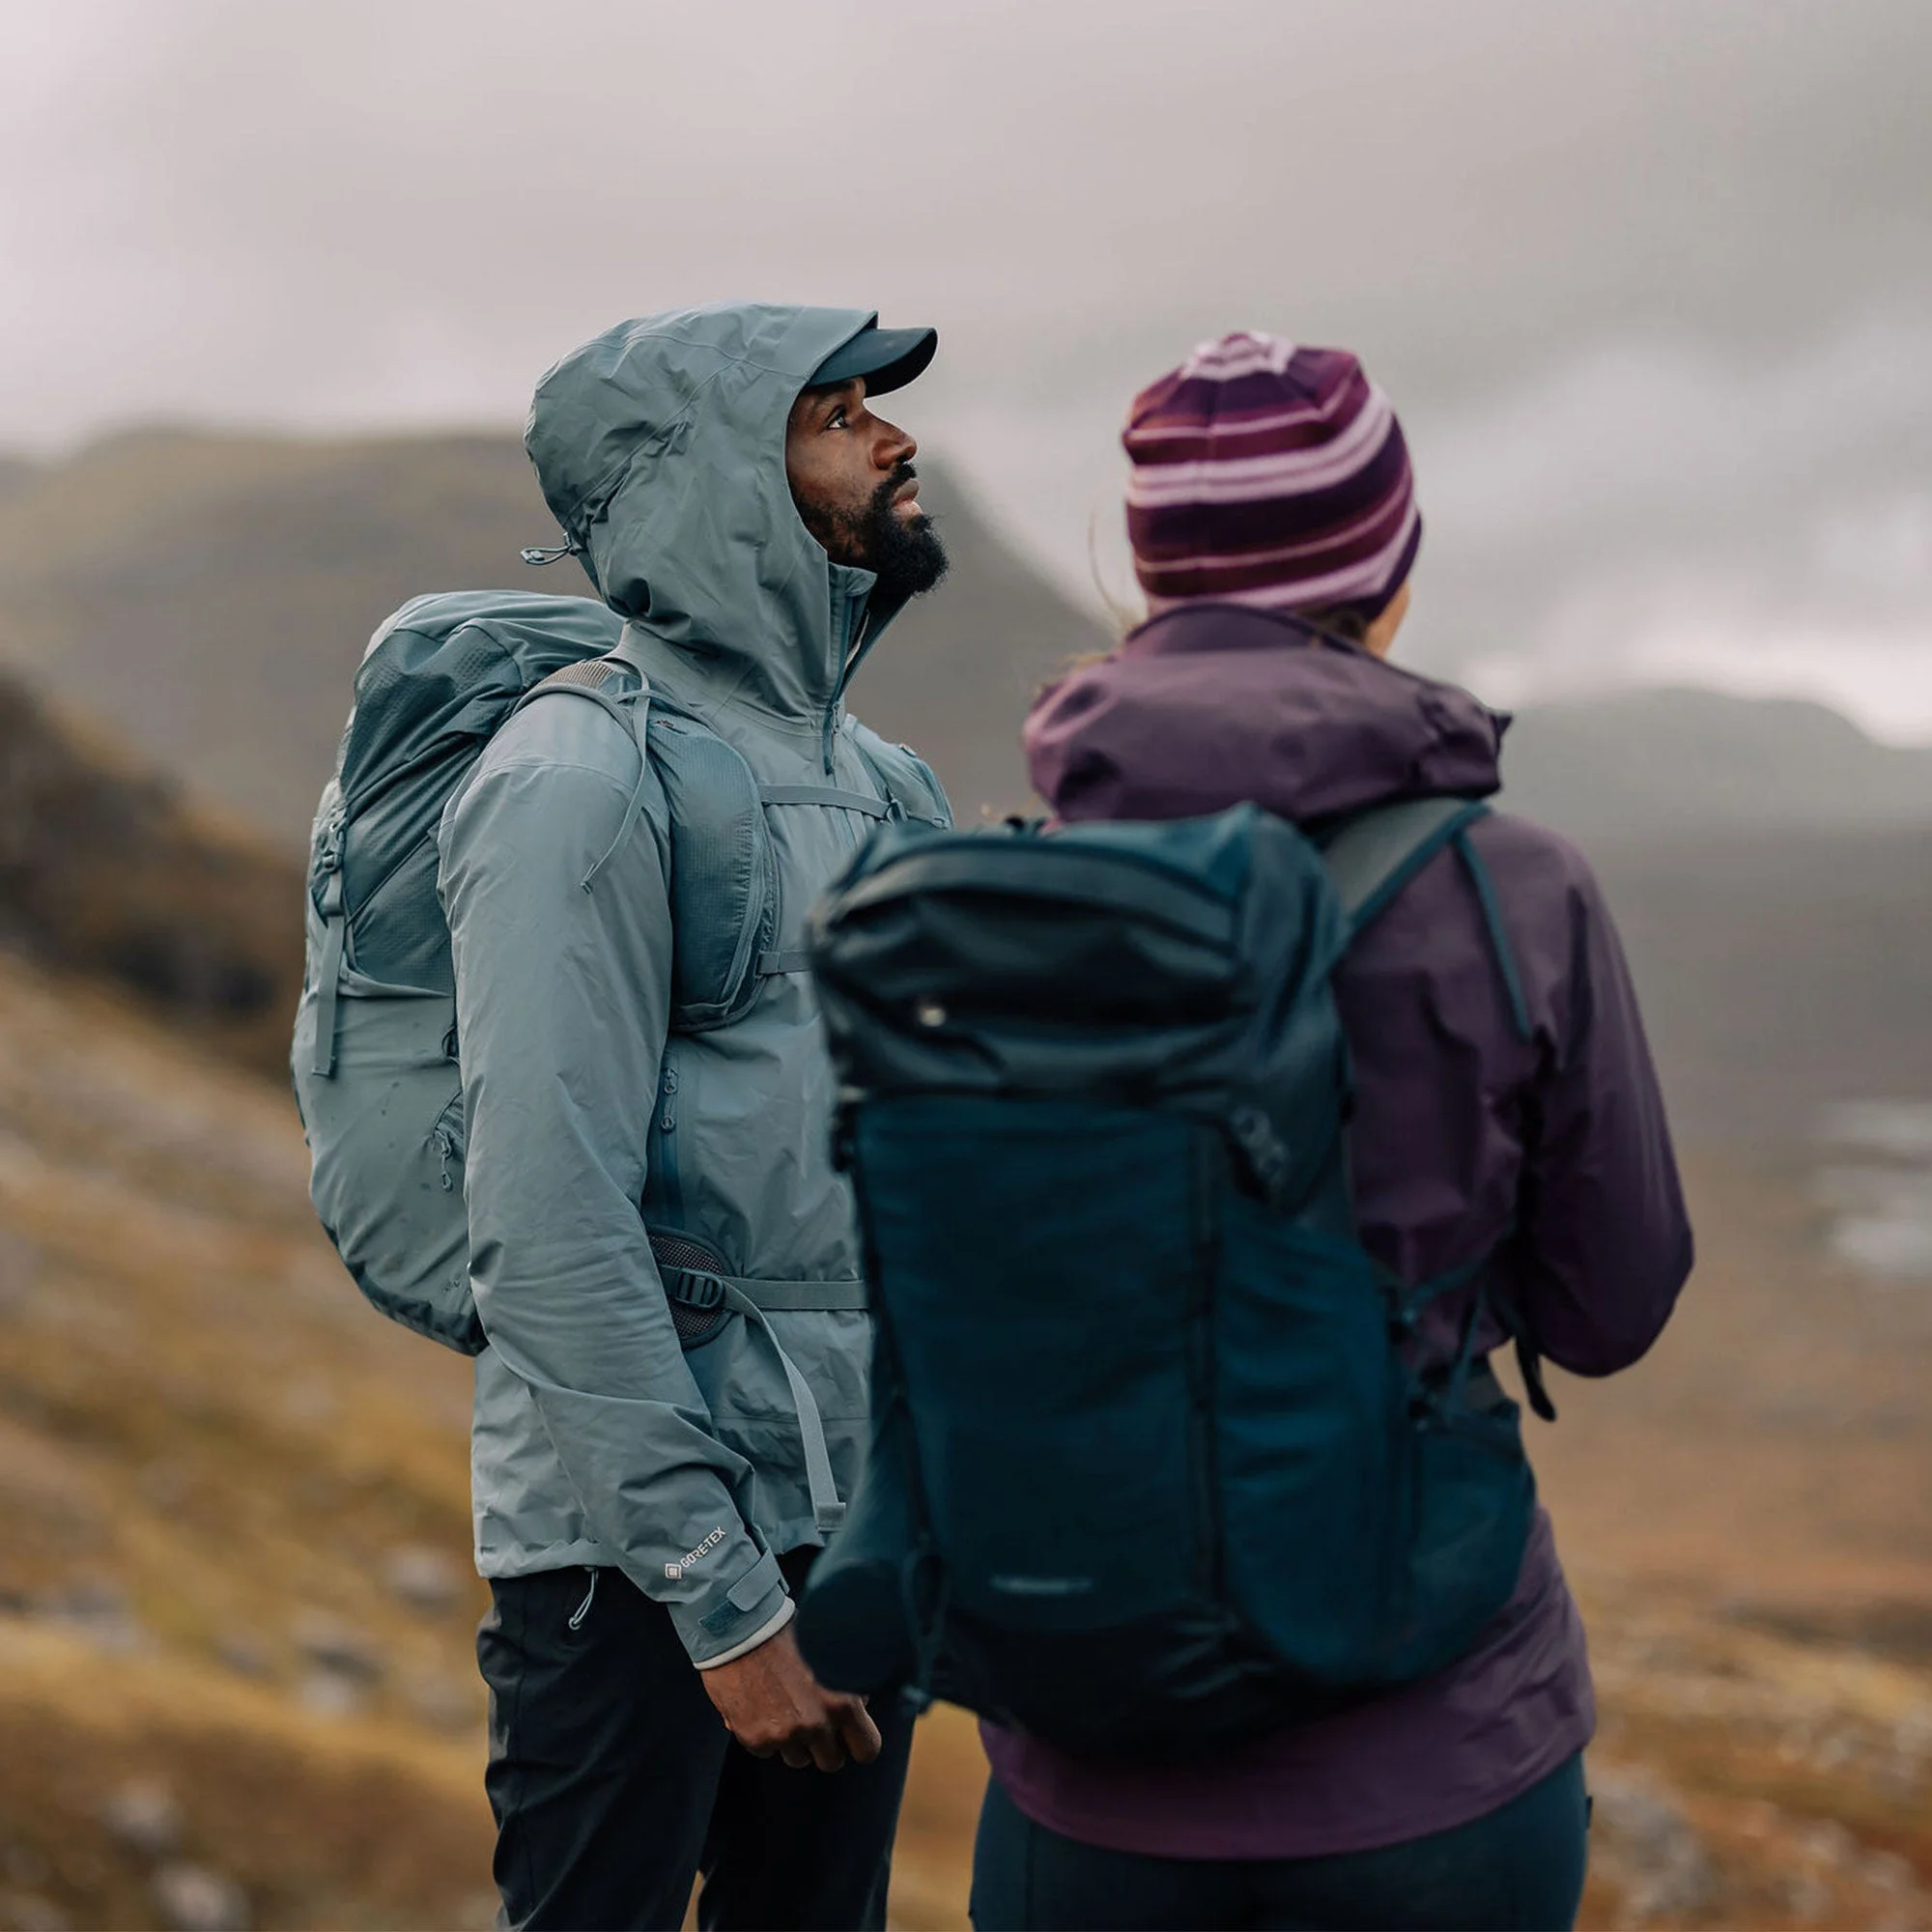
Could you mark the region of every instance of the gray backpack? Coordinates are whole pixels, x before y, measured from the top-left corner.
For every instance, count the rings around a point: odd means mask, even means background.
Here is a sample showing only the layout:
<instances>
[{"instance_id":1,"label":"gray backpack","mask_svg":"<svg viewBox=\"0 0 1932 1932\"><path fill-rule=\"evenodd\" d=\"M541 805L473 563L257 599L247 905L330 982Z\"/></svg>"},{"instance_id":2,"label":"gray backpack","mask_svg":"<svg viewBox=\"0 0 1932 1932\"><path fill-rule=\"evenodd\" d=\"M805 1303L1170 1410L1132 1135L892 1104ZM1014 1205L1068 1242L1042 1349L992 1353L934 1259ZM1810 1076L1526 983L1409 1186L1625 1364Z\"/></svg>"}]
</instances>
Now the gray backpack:
<instances>
[{"instance_id":1,"label":"gray backpack","mask_svg":"<svg viewBox=\"0 0 1932 1932\"><path fill-rule=\"evenodd\" d=\"M633 733L663 787L671 814L672 1033L698 1034L731 1024L756 1000L778 920L776 873L763 808L770 800L736 749L611 660L623 621L599 602L531 593L485 591L424 595L408 603L376 631L355 681L355 702L312 829L304 982L295 1027L291 1067L312 1160L311 1196L320 1219L362 1293L380 1313L457 1351L474 1355L486 1343L469 1286L464 1179L465 1126L449 934L438 894L438 823L491 737L522 703L565 695L600 703ZM945 805L923 765L863 732L854 735L895 816L940 817ZM692 1269L683 1252L659 1254L674 1302ZM695 1344L716 1324L679 1321L680 1335Z\"/></svg>"},{"instance_id":2,"label":"gray backpack","mask_svg":"<svg viewBox=\"0 0 1932 1932\"><path fill-rule=\"evenodd\" d=\"M452 1349L473 1355L485 1343L469 1290L462 1166L465 1143L449 936L438 896L437 829L442 810L497 729L543 678L613 647L622 620L591 600L501 591L431 595L410 601L375 632L358 670L334 774L323 793L311 838L304 983L296 1020L291 1067L312 1160L311 1196L320 1219L363 1294L381 1313Z\"/></svg>"}]
</instances>

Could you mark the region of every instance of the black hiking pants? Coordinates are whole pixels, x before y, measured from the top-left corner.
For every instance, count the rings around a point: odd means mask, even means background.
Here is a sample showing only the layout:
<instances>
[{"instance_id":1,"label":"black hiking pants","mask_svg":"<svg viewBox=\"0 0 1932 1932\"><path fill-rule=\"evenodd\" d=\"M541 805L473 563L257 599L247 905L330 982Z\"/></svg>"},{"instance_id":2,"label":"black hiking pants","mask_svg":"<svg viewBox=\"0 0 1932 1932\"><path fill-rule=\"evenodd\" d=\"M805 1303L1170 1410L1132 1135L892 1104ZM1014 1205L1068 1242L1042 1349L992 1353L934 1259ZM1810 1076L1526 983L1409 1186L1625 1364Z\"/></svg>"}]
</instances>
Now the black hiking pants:
<instances>
[{"instance_id":1,"label":"black hiking pants","mask_svg":"<svg viewBox=\"0 0 1932 1932\"><path fill-rule=\"evenodd\" d=\"M1580 1754L1508 1804L1463 1826L1375 1850L1324 1857L1245 1861L1179 1860L1089 1846L1038 1826L1019 1811L996 1779L989 1781L978 1833L970 1912L976 1932L1563 1932L1575 1922L1584 1884L1589 1807Z\"/></svg>"},{"instance_id":2,"label":"black hiking pants","mask_svg":"<svg viewBox=\"0 0 1932 1932\"><path fill-rule=\"evenodd\" d=\"M490 1754L485 1785L498 1830L493 1869L509 1925L538 1932L621 1932L681 1925L696 1873L704 1873L697 1921L704 1928L883 1928L891 1855L911 1742L912 1720L891 1708L873 1713L885 1743L878 1760L829 1774L753 1758L731 1740L665 1612L617 1570L575 1568L492 1582L493 1605L478 1631L478 1661L490 1692ZM814 1551L782 1559L795 1590Z\"/></svg>"}]
</instances>

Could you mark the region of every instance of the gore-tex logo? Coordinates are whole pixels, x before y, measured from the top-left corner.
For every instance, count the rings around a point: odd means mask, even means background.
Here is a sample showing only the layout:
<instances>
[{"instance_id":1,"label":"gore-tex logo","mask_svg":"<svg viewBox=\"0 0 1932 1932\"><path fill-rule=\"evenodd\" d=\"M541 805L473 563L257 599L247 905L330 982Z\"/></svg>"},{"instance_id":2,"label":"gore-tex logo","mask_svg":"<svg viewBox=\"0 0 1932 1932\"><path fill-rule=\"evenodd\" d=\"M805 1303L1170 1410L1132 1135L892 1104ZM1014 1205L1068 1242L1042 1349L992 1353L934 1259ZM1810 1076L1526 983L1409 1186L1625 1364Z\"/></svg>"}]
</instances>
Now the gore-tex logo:
<instances>
[{"instance_id":1,"label":"gore-tex logo","mask_svg":"<svg viewBox=\"0 0 1932 1932\"><path fill-rule=\"evenodd\" d=\"M665 1566L665 1577L670 1580L679 1580L687 1570L694 1566L719 1546L724 1539L724 1527L717 1527L677 1562L668 1562Z\"/></svg>"}]
</instances>

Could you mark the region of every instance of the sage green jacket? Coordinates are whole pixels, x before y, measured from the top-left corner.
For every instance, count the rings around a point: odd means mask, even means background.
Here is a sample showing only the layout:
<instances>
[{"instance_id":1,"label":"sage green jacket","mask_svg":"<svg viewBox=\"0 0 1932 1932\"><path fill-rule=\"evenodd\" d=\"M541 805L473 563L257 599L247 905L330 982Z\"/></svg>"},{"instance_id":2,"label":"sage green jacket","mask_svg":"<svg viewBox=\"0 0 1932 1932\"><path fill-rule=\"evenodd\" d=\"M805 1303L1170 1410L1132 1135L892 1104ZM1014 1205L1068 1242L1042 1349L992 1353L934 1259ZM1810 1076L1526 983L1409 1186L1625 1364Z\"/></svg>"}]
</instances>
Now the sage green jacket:
<instances>
[{"instance_id":1,"label":"sage green jacket","mask_svg":"<svg viewBox=\"0 0 1932 1932\"><path fill-rule=\"evenodd\" d=\"M795 968L810 906L872 827L866 811L816 801L766 805L780 910L773 967L746 1014L721 1030L668 1037L672 966L670 808L631 729L603 706L554 696L528 703L494 738L440 827L441 887L452 938L468 1137L466 1178L473 1288L489 1346L477 1359L471 1476L479 1569L494 1578L574 1565L616 1565L668 1609L695 1662L717 1663L762 1639L790 1612L776 1555L819 1541L780 1341L815 1395L841 1494L854 1482L867 1424L869 1319L862 1310L773 1313L768 1333L740 1316L689 1354L680 1349L644 1224L687 1230L749 1282L859 1282L854 1207L830 1151L834 1085L808 976ZM628 621L620 653L652 694L735 746L764 786L885 797L874 769L895 756L842 709L849 675L887 624L868 573L833 564L797 517L783 468L785 418L807 376L871 317L863 311L725 304L622 324L566 357L539 384L526 438L544 494L603 596Z\"/></svg>"}]
</instances>

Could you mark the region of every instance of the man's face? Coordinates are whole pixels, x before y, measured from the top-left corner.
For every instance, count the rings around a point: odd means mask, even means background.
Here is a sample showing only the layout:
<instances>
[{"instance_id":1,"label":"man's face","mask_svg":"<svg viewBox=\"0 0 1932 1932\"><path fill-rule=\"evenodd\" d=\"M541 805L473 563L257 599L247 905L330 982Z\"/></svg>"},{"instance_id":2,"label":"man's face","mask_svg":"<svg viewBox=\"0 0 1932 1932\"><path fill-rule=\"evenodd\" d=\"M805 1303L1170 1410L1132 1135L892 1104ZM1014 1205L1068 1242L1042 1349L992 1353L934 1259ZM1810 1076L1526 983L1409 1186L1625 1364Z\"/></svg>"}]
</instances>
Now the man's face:
<instances>
[{"instance_id":1,"label":"man's face","mask_svg":"<svg viewBox=\"0 0 1932 1932\"><path fill-rule=\"evenodd\" d=\"M933 588L945 572L948 560L932 523L919 505L914 439L867 408L865 380L854 379L844 384L803 390L790 412L786 435L786 475L803 523L834 561L877 573L882 590L900 598Z\"/></svg>"}]
</instances>

